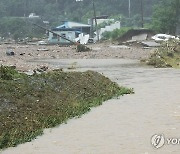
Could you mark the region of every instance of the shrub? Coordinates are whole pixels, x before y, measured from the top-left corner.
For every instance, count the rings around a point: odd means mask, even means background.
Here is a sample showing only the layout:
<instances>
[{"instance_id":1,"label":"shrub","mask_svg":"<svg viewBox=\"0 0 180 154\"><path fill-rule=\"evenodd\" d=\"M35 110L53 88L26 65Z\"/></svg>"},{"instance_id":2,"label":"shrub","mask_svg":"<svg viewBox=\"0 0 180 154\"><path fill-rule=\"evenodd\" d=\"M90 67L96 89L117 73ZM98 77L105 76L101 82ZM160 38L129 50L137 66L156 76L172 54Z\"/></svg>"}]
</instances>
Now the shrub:
<instances>
[{"instance_id":1,"label":"shrub","mask_svg":"<svg viewBox=\"0 0 180 154\"><path fill-rule=\"evenodd\" d=\"M103 35L103 39L106 40L110 40L108 39L115 40L120 37L124 34L129 30L132 28L126 27L123 28L119 29L116 29L111 32L105 32L101 35Z\"/></svg>"}]
</instances>

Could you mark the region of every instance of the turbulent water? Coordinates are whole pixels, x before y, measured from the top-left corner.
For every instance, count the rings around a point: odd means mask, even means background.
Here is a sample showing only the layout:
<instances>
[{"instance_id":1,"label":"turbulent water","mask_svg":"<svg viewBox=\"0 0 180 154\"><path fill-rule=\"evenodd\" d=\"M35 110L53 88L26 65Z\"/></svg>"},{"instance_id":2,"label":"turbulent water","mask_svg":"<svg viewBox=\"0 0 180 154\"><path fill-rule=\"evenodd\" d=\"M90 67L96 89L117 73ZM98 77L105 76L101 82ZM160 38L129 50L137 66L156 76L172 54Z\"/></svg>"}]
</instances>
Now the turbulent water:
<instances>
[{"instance_id":1,"label":"turbulent water","mask_svg":"<svg viewBox=\"0 0 180 154\"><path fill-rule=\"evenodd\" d=\"M94 70L103 73L103 74L121 85L134 88L135 94L131 95L126 95L117 99L110 100L106 102L101 106L93 109L87 114L78 119L72 119L66 124L64 124L56 128L46 130L44 135L29 143L24 144L14 148L10 148L2 152L4 154L50 154L48 153L57 154L124 154L147 154L160 153L164 154L175 153L179 154L180 150L180 145L176 144L172 145L165 144L162 148L157 149L151 145L151 137L155 134L163 134L167 138L180 138L179 131L180 133L180 70L170 69L156 69L142 66L137 63L137 61L127 60L52 60L45 60L42 62L48 62L52 64L56 67L60 67L67 68L72 65L81 71L90 70Z\"/></svg>"}]
</instances>

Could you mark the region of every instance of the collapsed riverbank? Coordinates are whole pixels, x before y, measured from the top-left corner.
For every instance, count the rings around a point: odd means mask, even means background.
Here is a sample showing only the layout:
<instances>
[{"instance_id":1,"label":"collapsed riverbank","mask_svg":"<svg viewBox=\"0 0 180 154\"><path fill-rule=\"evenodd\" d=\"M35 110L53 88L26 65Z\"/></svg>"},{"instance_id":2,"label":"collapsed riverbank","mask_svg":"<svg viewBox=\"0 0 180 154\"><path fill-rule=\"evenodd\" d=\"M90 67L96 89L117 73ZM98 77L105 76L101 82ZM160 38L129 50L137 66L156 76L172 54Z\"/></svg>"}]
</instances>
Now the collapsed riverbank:
<instances>
[{"instance_id":1,"label":"collapsed riverbank","mask_svg":"<svg viewBox=\"0 0 180 154\"><path fill-rule=\"evenodd\" d=\"M151 65L157 68L165 68L169 67L176 68L180 68L180 41L174 40L169 40L171 41L164 42L161 47L160 47L153 52L149 58L145 60L146 64Z\"/></svg>"},{"instance_id":2,"label":"collapsed riverbank","mask_svg":"<svg viewBox=\"0 0 180 154\"><path fill-rule=\"evenodd\" d=\"M31 141L33 139L37 136L43 133L43 129L53 127L65 122L69 119L74 117L78 117L87 112L93 107L96 106L101 105L103 101L125 94L130 94L134 90L121 87L104 76L98 73L92 71L82 72L64 72L61 70L55 70L47 73L37 74L30 76L22 73L18 73L14 68L2 66L0 68L0 120L1 118L0 127L0 149L18 145L18 144Z\"/></svg>"}]
</instances>

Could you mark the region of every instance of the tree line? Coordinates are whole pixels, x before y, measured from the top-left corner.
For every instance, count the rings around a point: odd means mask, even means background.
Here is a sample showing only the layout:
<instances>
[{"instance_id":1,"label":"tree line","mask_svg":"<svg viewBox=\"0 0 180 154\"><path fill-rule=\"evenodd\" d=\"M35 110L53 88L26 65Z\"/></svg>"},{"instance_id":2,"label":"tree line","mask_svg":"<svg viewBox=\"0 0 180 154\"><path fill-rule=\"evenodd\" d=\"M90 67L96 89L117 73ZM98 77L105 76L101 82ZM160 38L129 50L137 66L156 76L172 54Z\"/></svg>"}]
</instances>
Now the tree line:
<instances>
[{"instance_id":1,"label":"tree line","mask_svg":"<svg viewBox=\"0 0 180 154\"><path fill-rule=\"evenodd\" d=\"M67 18L71 20L78 20L83 18L84 16L91 15L92 9L92 0L85 0L81 1L71 0L35 0L31 1L27 0L1 0L0 3L0 15L1 17L8 16L18 16L20 17L24 16L28 16L31 12L35 12L36 13L44 18L48 19L53 20L53 16L55 18L64 20L64 18ZM129 2L128 0L94 0L97 12L100 15L110 15L123 14L124 16L128 16L128 12ZM158 0L142 0L144 1L145 11L145 16L151 16L152 12L152 7L154 4L158 2ZM132 14L139 14L140 12L139 13L140 4L141 0L131 0L131 10Z\"/></svg>"},{"instance_id":2,"label":"tree line","mask_svg":"<svg viewBox=\"0 0 180 154\"><path fill-rule=\"evenodd\" d=\"M81 1L71 0L35 0L31 1L27 0L0 0L0 34L3 36L7 36L10 32L14 37L19 37L28 31L28 33L31 33L32 27L27 30L28 24L23 21L23 17L27 17L31 13L35 13L40 16L42 21L46 20L50 22L50 26L56 26L61 24L61 21L68 20L80 22L87 23L87 19L93 17L93 8L92 4L93 0L85 0ZM97 15L107 15L118 20L121 20L123 27L139 27L141 22L141 2L143 2L143 11L145 26L152 28L158 32L163 32L174 33L175 30L178 23L180 3L180 0L130 0L131 4L130 13L129 15L129 0L94 0L96 9ZM37 34L36 32L33 34Z\"/></svg>"}]
</instances>

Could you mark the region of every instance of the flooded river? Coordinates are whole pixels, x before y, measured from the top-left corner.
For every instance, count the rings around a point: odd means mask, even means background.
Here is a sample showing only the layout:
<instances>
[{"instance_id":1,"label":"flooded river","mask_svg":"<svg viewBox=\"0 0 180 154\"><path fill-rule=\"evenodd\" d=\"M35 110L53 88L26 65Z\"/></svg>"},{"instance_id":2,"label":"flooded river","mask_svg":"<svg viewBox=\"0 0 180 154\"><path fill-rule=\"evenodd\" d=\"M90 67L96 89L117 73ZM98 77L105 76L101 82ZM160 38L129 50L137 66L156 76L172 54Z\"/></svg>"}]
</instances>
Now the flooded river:
<instances>
[{"instance_id":1,"label":"flooded river","mask_svg":"<svg viewBox=\"0 0 180 154\"><path fill-rule=\"evenodd\" d=\"M135 94L131 95L125 95L117 99L110 100L106 102L101 106L92 109L89 113L82 116L81 118L69 120L68 123L55 128L46 130L44 135L29 143L26 143L14 148L10 148L2 152L2 154L81 154L155 154L153 153L162 154L180 154L180 143L176 142L180 137L180 70L170 69L158 69L141 66L137 61L129 60L86 60L43 60L43 62L48 62L58 68L67 68L72 66L76 68L76 71L94 70L104 74L104 75L121 85L134 88ZM161 148L157 149L151 145L151 137L155 134L164 135L165 139L164 144ZM174 138L170 144L166 143L167 139L171 139ZM162 143L164 139L160 139L158 144Z\"/></svg>"}]
</instances>

